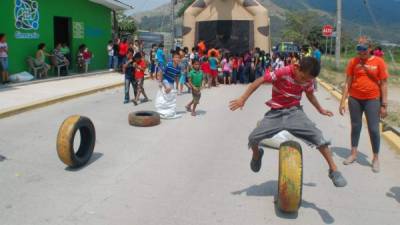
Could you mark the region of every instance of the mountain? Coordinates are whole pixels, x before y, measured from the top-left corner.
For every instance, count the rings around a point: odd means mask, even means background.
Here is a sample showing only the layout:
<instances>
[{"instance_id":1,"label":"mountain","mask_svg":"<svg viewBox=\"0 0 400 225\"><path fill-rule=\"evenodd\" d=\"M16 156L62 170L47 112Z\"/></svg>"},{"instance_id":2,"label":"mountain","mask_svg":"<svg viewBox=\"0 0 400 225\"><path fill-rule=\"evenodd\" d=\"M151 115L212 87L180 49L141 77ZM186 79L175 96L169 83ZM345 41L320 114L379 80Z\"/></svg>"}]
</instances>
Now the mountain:
<instances>
[{"instance_id":1,"label":"mountain","mask_svg":"<svg viewBox=\"0 0 400 225\"><path fill-rule=\"evenodd\" d=\"M157 7L170 2L170 0L122 0L122 1L133 5L134 6L134 10L131 10L131 12L136 13L151 10Z\"/></svg>"},{"instance_id":2,"label":"mountain","mask_svg":"<svg viewBox=\"0 0 400 225\"><path fill-rule=\"evenodd\" d=\"M375 16L379 24L398 24L400 20L400 16L399 12L400 8L400 0L342 0L343 15L343 19L356 23L365 25L369 25L373 22L367 6L369 5L372 12ZM331 14L336 14L336 0L272 0L275 4L279 6L288 10L304 10L315 9L327 12ZM268 2L264 0L263 2Z\"/></svg>"},{"instance_id":3,"label":"mountain","mask_svg":"<svg viewBox=\"0 0 400 225\"><path fill-rule=\"evenodd\" d=\"M342 0L343 16L343 30L351 36L355 38L361 33L372 37L377 40L386 40L391 42L400 43L400 0ZM323 21L334 24L336 15L336 0L259 0L269 11L271 19L271 33L274 40L280 39L280 31L285 24L285 16L286 12L297 11L311 10L319 13ZM171 26L165 21L169 21L170 8L169 4L164 4L153 10L143 12L132 15L143 28L153 30L169 30L162 26ZM141 20L146 17L144 21Z\"/></svg>"}]
</instances>

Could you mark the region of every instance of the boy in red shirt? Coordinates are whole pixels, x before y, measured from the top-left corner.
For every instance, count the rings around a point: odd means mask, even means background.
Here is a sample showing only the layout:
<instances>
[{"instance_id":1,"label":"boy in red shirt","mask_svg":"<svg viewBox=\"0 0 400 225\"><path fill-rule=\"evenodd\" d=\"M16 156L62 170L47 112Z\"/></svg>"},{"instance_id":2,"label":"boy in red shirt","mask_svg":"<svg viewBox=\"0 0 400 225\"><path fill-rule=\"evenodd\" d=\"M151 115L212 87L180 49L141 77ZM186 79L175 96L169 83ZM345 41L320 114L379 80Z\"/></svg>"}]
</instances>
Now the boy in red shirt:
<instances>
[{"instance_id":1,"label":"boy in red shirt","mask_svg":"<svg viewBox=\"0 0 400 225\"><path fill-rule=\"evenodd\" d=\"M202 59L201 67L201 71L203 72L204 77L204 81L203 86L209 88L211 88L212 87L207 85L209 80L211 79L211 71L207 56L203 56Z\"/></svg>"},{"instance_id":2,"label":"boy in red shirt","mask_svg":"<svg viewBox=\"0 0 400 225\"><path fill-rule=\"evenodd\" d=\"M235 85L236 84L238 79L237 78L239 66L239 62L238 55L234 55L236 56L233 59L232 70L233 68L232 75L232 81Z\"/></svg>"},{"instance_id":3,"label":"boy in red shirt","mask_svg":"<svg viewBox=\"0 0 400 225\"><path fill-rule=\"evenodd\" d=\"M119 43L118 61L118 66L120 69L122 65L126 63L127 59L127 55L129 47L129 44L127 43L127 39L124 39L123 41Z\"/></svg>"},{"instance_id":4,"label":"boy in red shirt","mask_svg":"<svg viewBox=\"0 0 400 225\"><path fill-rule=\"evenodd\" d=\"M336 187L343 187L347 185L346 180L337 169L337 167L333 160L329 146L329 141L325 140L321 132L309 118L305 114L300 103L303 91L305 92L308 99L321 115L332 117L334 113L322 108L314 94L313 81L320 73L320 64L315 58L309 57L305 57L300 61L300 65L292 65L278 69L273 72L267 70L264 76L259 78L251 84L243 95L239 98L230 102L230 109L233 111L239 108L243 108L247 100L256 89L264 83L270 83L273 85L272 94L272 99L266 103L271 109L265 116L258 127L250 134L248 146L253 150L253 156L250 164L252 171L257 172L260 170L262 157L264 152L262 148L259 148L259 142L264 139L271 138L275 135L284 130L312 145L317 147L329 165L329 177Z\"/></svg>"},{"instance_id":5,"label":"boy in red shirt","mask_svg":"<svg viewBox=\"0 0 400 225\"><path fill-rule=\"evenodd\" d=\"M137 93L135 97L134 104L137 105L137 103L139 100L140 95L143 94L144 98L143 102L147 102L148 100L148 98L143 87L145 71L147 67L145 60L145 56L140 53L136 53L134 57L134 59L136 63L135 74L135 78L137 86Z\"/></svg>"}]
</instances>

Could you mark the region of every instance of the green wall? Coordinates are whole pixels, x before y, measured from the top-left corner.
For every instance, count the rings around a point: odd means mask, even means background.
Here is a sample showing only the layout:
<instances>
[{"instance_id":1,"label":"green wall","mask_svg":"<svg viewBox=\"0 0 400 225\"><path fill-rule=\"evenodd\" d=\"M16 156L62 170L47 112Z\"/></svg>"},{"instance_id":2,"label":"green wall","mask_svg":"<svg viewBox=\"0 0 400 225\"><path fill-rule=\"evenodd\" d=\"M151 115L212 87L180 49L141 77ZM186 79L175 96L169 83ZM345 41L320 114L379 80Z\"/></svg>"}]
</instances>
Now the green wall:
<instances>
[{"instance_id":1,"label":"green wall","mask_svg":"<svg viewBox=\"0 0 400 225\"><path fill-rule=\"evenodd\" d=\"M70 46L73 59L72 64L75 69L76 63L75 58L79 45L86 44L94 55L90 66L90 70L103 69L107 68L107 57L106 46L112 35L111 20L111 10L107 7L84 0L34 0L38 2L40 17L38 30L25 30L17 29L15 25L15 20L14 13L16 0L0 0L0 33L5 33L7 37L7 42L9 46L9 69L11 74L23 71L27 71L28 67L26 61L27 56L34 56L37 49L37 45L42 42L46 44L48 52L51 52L55 45L54 41L53 20L55 16L64 17L70 17L72 22L82 22L84 25L84 38L76 38L72 33L72 46ZM18 31L25 33L32 33L36 32L41 36L37 39L17 39L14 34Z\"/></svg>"}]
</instances>

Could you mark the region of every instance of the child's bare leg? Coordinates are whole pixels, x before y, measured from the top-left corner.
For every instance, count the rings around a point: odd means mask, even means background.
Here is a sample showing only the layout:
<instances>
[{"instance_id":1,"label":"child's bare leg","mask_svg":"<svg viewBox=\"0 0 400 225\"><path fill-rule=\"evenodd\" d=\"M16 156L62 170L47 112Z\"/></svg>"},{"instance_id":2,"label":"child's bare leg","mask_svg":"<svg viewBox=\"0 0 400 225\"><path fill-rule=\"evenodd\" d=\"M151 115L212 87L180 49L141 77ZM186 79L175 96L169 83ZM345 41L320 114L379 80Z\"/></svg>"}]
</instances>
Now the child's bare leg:
<instances>
[{"instance_id":1,"label":"child's bare leg","mask_svg":"<svg viewBox=\"0 0 400 225\"><path fill-rule=\"evenodd\" d=\"M138 90L134 100L137 102L139 101L140 93L141 95L142 91L141 88L138 88Z\"/></svg>"},{"instance_id":2,"label":"child's bare leg","mask_svg":"<svg viewBox=\"0 0 400 225\"><path fill-rule=\"evenodd\" d=\"M251 147L252 153L253 151L253 156L251 157L255 160L258 160L260 157L260 153L258 145L255 145Z\"/></svg>"},{"instance_id":3,"label":"child's bare leg","mask_svg":"<svg viewBox=\"0 0 400 225\"><path fill-rule=\"evenodd\" d=\"M318 148L321 153L327 162L329 166L329 177L332 181L335 186L338 187L343 187L347 185L347 181L346 180L338 170L336 164L334 163L330 149L325 145L326 146L321 146Z\"/></svg>"},{"instance_id":4,"label":"child's bare leg","mask_svg":"<svg viewBox=\"0 0 400 225\"><path fill-rule=\"evenodd\" d=\"M337 167L332 157L331 151L327 145L325 145L318 148L320 152L323 156L328 164L330 170L333 171L337 171Z\"/></svg>"},{"instance_id":5,"label":"child's bare leg","mask_svg":"<svg viewBox=\"0 0 400 225\"><path fill-rule=\"evenodd\" d=\"M142 93L145 99L147 100L148 98L147 94L145 92L144 88L142 88Z\"/></svg>"},{"instance_id":6,"label":"child's bare leg","mask_svg":"<svg viewBox=\"0 0 400 225\"><path fill-rule=\"evenodd\" d=\"M197 103L193 103L192 116L195 116L196 114L196 108L198 104Z\"/></svg>"},{"instance_id":7,"label":"child's bare leg","mask_svg":"<svg viewBox=\"0 0 400 225\"><path fill-rule=\"evenodd\" d=\"M193 104L193 99L189 104L185 106L185 107L188 112L192 112L191 107Z\"/></svg>"},{"instance_id":8,"label":"child's bare leg","mask_svg":"<svg viewBox=\"0 0 400 225\"><path fill-rule=\"evenodd\" d=\"M179 83L179 93L182 93L183 89L183 84Z\"/></svg>"}]
</instances>

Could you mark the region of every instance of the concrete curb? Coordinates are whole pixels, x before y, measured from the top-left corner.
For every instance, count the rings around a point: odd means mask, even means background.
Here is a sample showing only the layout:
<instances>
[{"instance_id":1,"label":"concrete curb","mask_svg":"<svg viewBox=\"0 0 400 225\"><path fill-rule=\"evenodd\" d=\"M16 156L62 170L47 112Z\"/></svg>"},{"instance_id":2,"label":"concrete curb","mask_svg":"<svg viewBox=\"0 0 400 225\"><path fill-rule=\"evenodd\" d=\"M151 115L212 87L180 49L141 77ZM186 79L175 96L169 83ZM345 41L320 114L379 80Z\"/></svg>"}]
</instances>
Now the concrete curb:
<instances>
[{"instance_id":1,"label":"concrete curb","mask_svg":"<svg viewBox=\"0 0 400 225\"><path fill-rule=\"evenodd\" d=\"M83 96L92 94L98 92L123 86L125 82L121 81L116 83L100 86L89 89L84 90L60 96L34 102L27 104L14 107L5 109L0 111L0 119L8 117L28 111L43 107L64 101L71 99L76 98Z\"/></svg>"},{"instance_id":2,"label":"concrete curb","mask_svg":"<svg viewBox=\"0 0 400 225\"><path fill-rule=\"evenodd\" d=\"M386 132L382 132L382 135L387 142L396 150L396 152L400 154L400 136L399 136L395 133L392 131L384 131ZM341 100L342 96L342 94L336 90L333 86L325 82L320 79L317 79L318 83L323 87L333 96L339 101ZM383 126L382 122L381 124L381 128Z\"/></svg>"}]
</instances>

